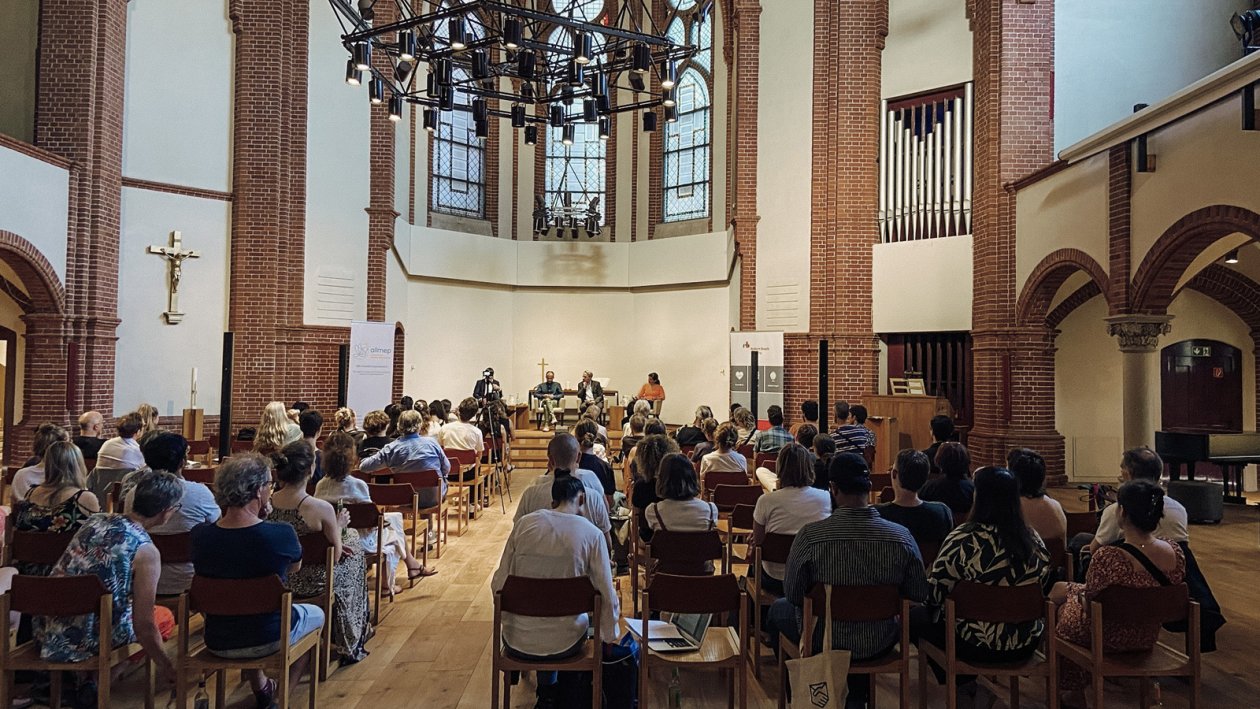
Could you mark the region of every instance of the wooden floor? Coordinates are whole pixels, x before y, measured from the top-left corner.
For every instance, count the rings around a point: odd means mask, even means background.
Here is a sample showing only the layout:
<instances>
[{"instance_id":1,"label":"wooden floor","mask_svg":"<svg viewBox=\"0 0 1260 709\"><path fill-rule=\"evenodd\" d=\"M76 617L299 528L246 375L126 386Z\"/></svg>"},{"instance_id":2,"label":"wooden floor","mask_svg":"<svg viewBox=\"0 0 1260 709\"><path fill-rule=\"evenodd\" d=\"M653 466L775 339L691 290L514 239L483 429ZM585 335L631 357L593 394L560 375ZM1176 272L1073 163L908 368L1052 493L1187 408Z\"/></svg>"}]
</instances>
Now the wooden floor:
<instances>
[{"instance_id":1,"label":"wooden floor","mask_svg":"<svg viewBox=\"0 0 1260 709\"><path fill-rule=\"evenodd\" d=\"M511 527L512 506L502 515L497 505L460 538L453 535L437 565L441 572L400 596L368 646L371 656L357 665L339 669L320 688L320 706L348 709L490 707L490 648L492 604L489 582ZM1260 510L1230 507L1222 525L1192 527L1192 544L1230 622L1219 632L1220 651L1204 656L1202 707L1260 707L1260 613L1256 601L1260 580ZM684 671L682 678L687 707L725 707L727 698L715 675ZM773 671L763 671L764 685L750 679L749 707L774 708L779 687ZM1108 707L1136 707L1136 686L1116 682L1108 688ZM114 706L141 707L140 681L133 677L116 689ZM1174 680L1163 683L1164 707L1188 707L1184 686ZM897 706L895 678L884 677L878 683L878 706ZM533 707L532 679L515 688L512 707ZM1043 689L1025 681L1023 707L1044 707ZM654 677L654 691L640 706L647 708L665 707L662 691L666 677ZM245 686L237 685L230 694L231 707L253 706ZM535 471L518 471L512 488L515 496L532 481ZM944 694L940 687L929 687L929 706L944 707ZM305 682L295 696L293 706L306 706ZM917 702L919 688L912 688Z\"/></svg>"}]
</instances>

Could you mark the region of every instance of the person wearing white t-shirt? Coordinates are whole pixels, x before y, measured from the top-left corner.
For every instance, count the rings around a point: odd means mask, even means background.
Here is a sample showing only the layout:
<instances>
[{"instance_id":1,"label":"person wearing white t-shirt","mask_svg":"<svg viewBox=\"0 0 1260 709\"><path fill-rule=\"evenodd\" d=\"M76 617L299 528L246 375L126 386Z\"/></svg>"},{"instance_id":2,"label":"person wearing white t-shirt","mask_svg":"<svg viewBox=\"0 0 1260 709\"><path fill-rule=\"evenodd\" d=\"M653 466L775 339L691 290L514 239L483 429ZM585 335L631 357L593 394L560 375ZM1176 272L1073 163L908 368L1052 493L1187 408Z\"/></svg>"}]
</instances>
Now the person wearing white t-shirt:
<instances>
[{"instance_id":1,"label":"person wearing white t-shirt","mask_svg":"<svg viewBox=\"0 0 1260 709\"><path fill-rule=\"evenodd\" d=\"M644 512L649 528L654 531L699 532L713 530L717 520L718 511L715 505L698 497L700 488L694 467L687 458L680 453L671 453L662 459L657 476L657 493L661 500L648 505Z\"/></svg>"},{"instance_id":2,"label":"person wearing white t-shirt","mask_svg":"<svg viewBox=\"0 0 1260 709\"><path fill-rule=\"evenodd\" d=\"M1121 483L1133 479L1147 479L1159 484L1163 471L1163 462L1154 451L1147 447L1139 447L1127 451L1122 455L1121 470ZM1159 521L1155 536L1175 542L1188 542L1187 513L1183 505L1170 497L1165 496L1163 517ZM1091 554L1102 546L1112 544L1120 540L1123 536L1118 523L1116 505L1112 504L1103 509L1098 529L1089 547Z\"/></svg>"},{"instance_id":3,"label":"person wearing white t-shirt","mask_svg":"<svg viewBox=\"0 0 1260 709\"><path fill-rule=\"evenodd\" d=\"M738 442L738 431L732 423L728 422L720 425L714 435L716 450L701 457L700 477L701 481L710 471L723 472L748 472L747 459L735 449Z\"/></svg>"},{"instance_id":4,"label":"person wearing white t-shirt","mask_svg":"<svg viewBox=\"0 0 1260 709\"><path fill-rule=\"evenodd\" d=\"M605 498L603 484L595 472L577 467L582 452L574 435L567 433L559 433L548 443L548 468L546 473L535 480L533 484L522 492L514 518L516 522L532 512L550 508L552 501L551 492L554 481L558 478L569 476L580 480L587 488L586 498L578 514L584 517L606 535L610 533L611 527L610 518Z\"/></svg>"},{"instance_id":5,"label":"person wearing white t-shirt","mask_svg":"<svg viewBox=\"0 0 1260 709\"><path fill-rule=\"evenodd\" d=\"M780 449L776 462L779 488L760 497L754 509L753 544L760 544L767 534L795 535L803 526L830 517L832 510L832 501L828 492L814 487L814 466L807 449L795 442ZM762 562L761 587L779 598L784 595L783 586L784 564L775 562Z\"/></svg>"},{"instance_id":6,"label":"person wearing white t-shirt","mask_svg":"<svg viewBox=\"0 0 1260 709\"><path fill-rule=\"evenodd\" d=\"M477 401L470 397L463 399L458 408L459 420L442 426L438 434L438 440L442 447L457 450L468 450L475 451L479 454L484 451L484 433L475 424L471 423L478 411Z\"/></svg>"}]
</instances>

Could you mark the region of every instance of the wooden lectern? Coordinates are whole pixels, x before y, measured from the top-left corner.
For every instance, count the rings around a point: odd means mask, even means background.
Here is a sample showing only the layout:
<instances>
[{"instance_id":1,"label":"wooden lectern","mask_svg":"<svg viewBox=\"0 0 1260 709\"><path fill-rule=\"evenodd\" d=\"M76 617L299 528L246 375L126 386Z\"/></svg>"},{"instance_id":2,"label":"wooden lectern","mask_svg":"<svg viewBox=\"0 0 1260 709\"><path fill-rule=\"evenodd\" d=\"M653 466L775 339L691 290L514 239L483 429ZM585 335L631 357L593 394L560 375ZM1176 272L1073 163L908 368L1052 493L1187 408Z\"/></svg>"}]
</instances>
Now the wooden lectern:
<instances>
[{"instance_id":1,"label":"wooden lectern","mask_svg":"<svg viewBox=\"0 0 1260 709\"><path fill-rule=\"evenodd\" d=\"M182 411L182 434L187 441L198 441L205 440L204 431L204 410L200 408L189 408Z\"/></svg>"},{"instance_id":2,"label":"wooden lectern","mask_svg":"<svg viewBox=\"0 0 1260 709\"><path fill-rule=\"evenodd\" d=\"M948 398L922 395L874 395L864 397L862 403L866 406L871 417L884 417L896 420L897 439L890 448L890 459L895 459L897 451L906 448L921 450L928 448L932 442L930 422L935 415L953 415ZM876 441L882 447L883 439Z\"/></svg>"}]
</instances>

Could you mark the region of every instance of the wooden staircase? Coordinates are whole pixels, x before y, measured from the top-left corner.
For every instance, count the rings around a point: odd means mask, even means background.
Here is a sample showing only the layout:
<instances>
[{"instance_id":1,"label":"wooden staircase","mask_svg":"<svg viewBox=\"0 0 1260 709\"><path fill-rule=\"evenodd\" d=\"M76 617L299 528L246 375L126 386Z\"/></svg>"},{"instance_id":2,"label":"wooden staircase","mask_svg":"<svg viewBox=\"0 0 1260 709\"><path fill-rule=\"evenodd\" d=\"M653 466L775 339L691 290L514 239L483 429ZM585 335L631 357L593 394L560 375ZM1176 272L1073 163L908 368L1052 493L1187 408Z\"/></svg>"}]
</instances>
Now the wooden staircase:
<instances>
[{"instance_id":1,"label":"wooden staircase","mask_svg":"<svg viewBox=\"0 0 1260 709\"><path fill-rule=\"evenodd\" d=\"M562 426L547 432L537 430L532 422L529 426L515 431L511 457L512 464L518 469L524 470L545 471L547 466L547 446L557 430L567 430L571 432L571 427ZM620 450L622 432L619 422L610 422L608 428L610 457Z\"/></svg>"}]
</instances>

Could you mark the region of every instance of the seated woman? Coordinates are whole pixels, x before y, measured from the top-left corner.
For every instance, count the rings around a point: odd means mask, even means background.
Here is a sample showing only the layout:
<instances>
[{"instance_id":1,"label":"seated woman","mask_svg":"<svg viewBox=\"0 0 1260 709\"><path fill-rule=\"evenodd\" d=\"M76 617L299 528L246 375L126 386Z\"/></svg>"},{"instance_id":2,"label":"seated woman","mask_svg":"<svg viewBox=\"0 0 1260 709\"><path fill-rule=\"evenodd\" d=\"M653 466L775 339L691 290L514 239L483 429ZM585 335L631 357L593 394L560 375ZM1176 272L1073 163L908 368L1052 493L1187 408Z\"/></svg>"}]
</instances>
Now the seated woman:
<instances>
[{"instance_id":1,"label":"seated woman","mask_svg":"<svg viewBox=\"0 0 1260 709\"><path fill-rule=\"evenodd\" d=\"M714 504L699 498L700 486L694 467L687 458L679 453L671 452L660 461L656 482L656 494L661 499L646 506L643 513L652 532L661 531L694 532L712 530L717 520L717 509Z\"/></svg>"},{"instance_id":2,"label":"seated woman","mask_svg":"<svg viewBox=\"0 0 1260 709\"><path fill-rule=\"evenodd\" d=\"M192 554L195 573L200 576L222 579L251 579L277 575L282 581L301 568L302 551L294 528L287 524L265 521L271 509L272 481L269 461L260 454L235 454L217 468L215 476L215 498L224 512L216 523L199 526L192 531ZM206 616L204 641L209 652L220 657L239 659L261 658L278 652L281 621L278 612L261 616ZM293 603L289 642L296 643L304 637L321 629L325 621L321 608L316 605ZM250 684L258 707L270 707L277 684L260 670L248 670L243 673ZM294 663L290 671L290 684L295 687L308 662L304 658Z\"/></svg>"},{"instance_id":3,"label":"seated woman","mask_svg":"<svg viewBox=\"0 0 1260 709\"><path fill-rule=\"evenodd\" d=\"M448 413L441 400L434 400L429 403L427 415L429 420L429 436L436 438L441 428L448 420Z\"/></svg>"},{"instance_id":4,"label":"seated woman","mask_svg":"<svg viewBox=\"0 0 1260 709\"><path fill-rule=\"evenodd\" d=\"M166 522L174 512L183 491L178 478L169 472L146 470L136 474L128 511L124 514L94 515L80 528L53 569L52 577L97 575L113 599L113 631L111 639L113 647L139 642L170 685L176 681L175 667L163 650L163 642L175 631L175 620L170 609L155 604L157 584L160 573L160 555L146 530ZM81 662L96 656L99 650L98 615L71 617L38 617L33 620L42 659L57 662ZM79 695L96 692L80 684Z\"/></svg>"},{"instance_id":5,"label":"seated woman","mask_svg":"<svg viewBox=\"0 0 1260 709\"><path fill-rule=\"evenodd\" d=\"M759 545L768 533L790 535L795 535L807 524L827 518L832 513L832 499L828 492L813 487L814 469L809 451L802 445L794 443L781 448L776 459L778 489L760 497L754 509L753 544ZM784 564L776 562L762 562L761 587L778 597L783 597Z\"/></svg>"},{"instance_id":6,"label":"seated woman","mask_svg":"<svg viewBox=\"0 0 1260 709\"><path fill-rule=\"evenodd\" d=\"M631 430L629 424L632 417L638 415L643 417L645 424L648 419L653 418L652 413L652 405L650 401L643 399L636 399L633 404L621 421L623 437L631 434Z\"/></svg>"},{"instance_id":7,"label":"seated woman","mask_svg":"<svg viewBox=\"0 0 1260 709\"><path fill-rule=\"evenodd\" d=\"M829 467L832 459L836 453L836 446L834 440L828 435L816 435L813 442L813 449L815 456L815 479L813 483L814 487L825 491L829 490Z\"/></svg>"},{"instance_id":8,"label":"seated woman","mask_svg":"<svg viewBox=\"0 0 1260 709\"><path fill-rule=\"evenodd\" d=\"M912 614L912 636L941 648L945 647L947 631L955 634L958 657L963 660L988 663L1017 662L1030 658L1038 647L1044 627L1042 620L1016 624L959 621L956 628L946 628L943 621L945 600L960 581L998 586L1047 585L1050 571L1049 556L1040 537L1026 525L1020 510L1019 484L1007 469L995 467L985 467L976 472L975 502L970 519L947 535L928 574L929 592L925 605ZM978 690L974 677L959 676L959 694L973 698ZM938 682L945 682L944 671L933 663Z\"/></svg>"},{"instance_id":9,"label":"seated woman","mask_svg":"<svg viewBox=\"0 0 1260 709\"><path fill-rule=\"evenodd\" d=\"M45 480L44 457L48 448L55 442L71 440L66 430L52 423L45 423L39 425L35 432L33 442L33 458L14 474L11 484L11 499L16 500L24 499L30 489L40 484Z\"/></svg>"},{"instance_id":10,"label":"seated woman","mask_svg":"<svg viewBox=\"0 0 1260 709\"><path fill-rule=\"evenodd\" d=\"M357 452L360 458L365 458L377 452L394 440L387 436L386 432L391 423L388 415L383 410L375 410L367 413L364 419L363 425L365 436L359 443ZM436 435L436 426L432 431L432 435Z\"/></svg>"},{"instance_id":11,"label":"seated woman","mask_svg":"<svg viewBox=\"0 0 1260 709\"><path fill-rule=\"evenodd\" d=\"M714 440L719 423L715 418L711 417L703 420L700 424L701 435L705 438L700 443L696 444L691 453L691 459L693 463L702 460L704 456L716 450L716 446Z\"/></svg>"},{"instance_id":12,"label":"seated woman","mask_svg":"<svg viewBox=\"0 0 1260 709\"><path fill-rule=\"evenodd\" d=\"M332 623L333 651L340 656L342 664L356 663L368 656L364 646L371 634L366 579L366 563L358 531L346 528L350 517L344 509L339 512L328 502L309 495L306 490L315 466L315 450L303 440L289 444L271 457L279 487L271 498L272 509L267 520L291 524L298 535L321 532L333 546L336 564L333 574L334 601ZM288 585L298 597L309 597L323 593L326 569L321 565L307 565L289 576Z\"/></svg>"},{"instance_id":13,"label":"seated woman","mask_svg":"<svg viewBox=\"0 0 1260 709\"><path fill-rule=\"evenodd\" d=\"M744 445L749 443L757 430L757 423L756 416L747 408L740 406L733 411L730 423L736 427L737 435L737 445Z\"/></svg>"},{"instance_id":14,"label":"seated woman","mask_svg":"<svg viewBox=\"0 0 1260 709\"><path fill-rule=\"evenodd\" d=\"M16 531L68 533L76 533L89 516L100 511L100 505L96 496L85 487L85 465L79 449L70 441L58 441L49 445L43 456L45 480L28 491L24 499L17 500L13 506L11 523ZM18 563L17 568L21 574L47 576L51 570L49 565Z\"/></svg>"},{"instance_id":15,"label":"seated woman","mask_svg":"<svg viewBox=\"0 0 1260 709\"><path fill-rule=\"evenodd\" d=\"M650 541L653 529L648 523L645 514L647 508L662 499L657 491L657 478L662 460L667 456L678 451L677 444L666 436L657 434L646 437L636 446L633 469L634 478L631 490L631 504L638 517L638 527L640 538L644 541Z\"/></svg>"},{"instance_id":16,"label":"seated woman","mask_svg":"<svg viewBox=\"0 0 1260 709\"><path fill-rule=\"evenodd\" d=\"M254 441L254 451L264 455L269 455L278 451L288 444L302 439L302 433L299 425L289 417L289 411L282 402L272 401L265 406Z\"/></svg>"},{"instance_id":17,"label":"seated woman","mask_svg":"<svg viewBox=\"0 0 1260 709\"><path fill-rule=\"evenodd\" d=\"M692 423L678 429L674 434L679 446L695 446L707 440L701 428L705 419L714 418L710 407L701 405L696 409L694 418Z\"/></svg>"},{"instance_id":18,"label":"seated woman","mask_svg":"<svg viewBox=\"0 0 1260 709\"><path fill-rule=\"evenodd\" d=\"M642 385L635 398L637 400L644 400L650 402L649 409L650 414L655 415L666 398L665 390L661 384L659 376L656 372L648 373L646 383Z\"/></svg>"},{"instance_id":19,"label":"seated woman","mask_svg":"<svg viewBox=\"0 0 1260 709\"><path fill-rule=\"evenodd\" d=\"M616 482L611 465L594 454L594 449L597 445L598 427L595 421L588 419L582 419L574 429L574 435L581 446L581 456L578 465L579 469L590 470L599 478L606 496L610 498L616 490Z\"/></svg>"},{"instance_id":20,"label":"seated woman","mask_svg":"<svg viewBox=\"0 0 1260 709\"><path fill-rule=\"evenodd\" d=\"M960 442L946 442L941 445L936 454L935 465L944 474L925 483L919 492L919 497L925 501L943 502L950 508L955 520L966 519L972 507L975 486L970 477L970 460L967 450Z\"/></svg>"},{"instance_id":21,"label":"seated woman","mask_svg":"<svg viewBox=\"0 0 1260 709\"><path fill-rule=\"evenodd\" d=\"M367 483L348 474L359 464L353 440L349 435L340 432L332 434L325 442L322 453L325 476L316 484L315 497L335 504L350 503L371 503ZM408 581L437 574L436 570L428 569L412 555L406 537L403 517L401 512L385 512L384 545L386 568L382 571L391 582L395 577L398 564L401 560L408 568ZM359 534L364 552L376 553L377 537L374 529L359 529ZM403 589L395 583L391 583L393 593L400 593Z\"/></svg>"},{"instance_id":22,"label":"seated woman","mask_svg":"<svg viewBox=\"0 0 1260 709\"><path fill-rule=\"evenodd\" d=\"M735 449L737 442L737 430L730 422L719 425L713 439L718 449L703 456L701 460L700 475L701 481L710 472L737 472L748 473L748 463L746 458Z\"/></svg>"},{"instance_id":23,"label":"seated woman","mask_svg":"<svg viewBox=\"0 0 1260 709\"><path fill-rule=\"evenodd\" d=\"M346 407L341 407L334 414L335 431L346 433L351 436L357 446L365 439L367 434L363 431L358 429L356 424L357 416L353 409Z\"/></svg>"},{"instance_id":24,"label":"seated woman","mask_svg":"<svg viewBox=\"0 0 1260 709\"><path fill-rule=\"evenodd\" d=\"M1091 646L1090 604L1098 594L1109 587L1144 588L1180 584L1185 580L1186 559L1178 543L1156 537L1155 532L1164 513L1164 492L1156 483L1143 479L1134 479L1121 485L1117 495L1117 520L1125 541L1099 548L1094 554L1086 575L1085 584L1056 582L1049 599L1060 606L1056 629L1059 638L1087 647ZM1161 631L1158 623L1143 625L1109 623L1104 617L1105 652L1134 652L1152 649ZM1085 703L1081 690L1090 683L1090 673L1068 661L1061 665L1060 688L1066 693L1062 706L1084 707Z\"/></svg>"},{"instance_id":25,"label":"seated woman","mask_svg":"<svg viewBox=\"0 0 1260 709\"><path fill-rule=\"evenodd\" d=\"M1066 516L1060 503L1053 498L1046 495L1045 486L1046 471L1044 459L1036 452L1027 448L1018 448L1010 451L1007 457L1008 467L1019 482L1021 490L1021 506L1026 522L1044 539L1058 538L1067 543L1067 525Z\"/></svg>"}]
</instances>

